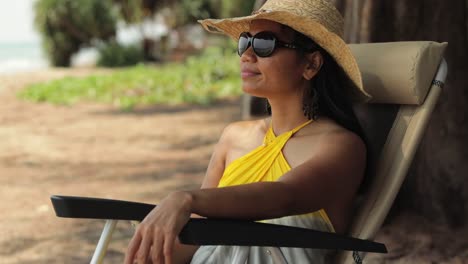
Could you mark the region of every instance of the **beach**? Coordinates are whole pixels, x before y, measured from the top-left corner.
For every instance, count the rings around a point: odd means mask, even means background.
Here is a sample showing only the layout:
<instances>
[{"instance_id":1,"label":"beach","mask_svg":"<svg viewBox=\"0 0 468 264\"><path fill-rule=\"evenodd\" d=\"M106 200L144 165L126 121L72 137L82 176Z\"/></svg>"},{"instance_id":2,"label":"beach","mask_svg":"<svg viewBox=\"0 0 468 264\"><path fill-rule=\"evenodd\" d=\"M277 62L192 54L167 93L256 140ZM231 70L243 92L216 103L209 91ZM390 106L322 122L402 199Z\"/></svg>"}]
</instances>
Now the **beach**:
<instances>
[{"instance_id":1,"label":"beach","mask_svg":"<svg viewBox=\"0 0 468 264\"><path fill-rule=\"evenodd\" d=\"M104 222L97 220L59 218L55 216L49 197L54 194L108 198L143 202L155 204L171 191L199 187L215 144L225 126L229 123L240 119L240 99L225 100L209 106L193 106L189 105L145 107L126 112L109 105L82 103L71 106L52 105L47 103L34 103L18 99L15 94L29 84L69 76L84 76L98 72L106 73L110 70L47 68L30 72L4 74L0 75L0 164L0 210L3 216L0 220L0 264L25 263L89 263ZM369 254L366 263L468 263L468 230L449 230L409 213L394 216L381 230L375 240L386 244L391 253L385 255ZM134 230L128 222L119 222L104 263L122 263L125 250Z\"/></svg>"},{"instance_id":2,"label":"beach","mask_svg":"<svg viewBox=\"0 0 468 264\"><path fill-rule=\"evenodd\" d=\"M42 49L39 41L12 41L10 42L0 42L0 74L4 75L6 74L10 74L43 70L48 68L48 63Z\"/></svg>"}]
</instances>

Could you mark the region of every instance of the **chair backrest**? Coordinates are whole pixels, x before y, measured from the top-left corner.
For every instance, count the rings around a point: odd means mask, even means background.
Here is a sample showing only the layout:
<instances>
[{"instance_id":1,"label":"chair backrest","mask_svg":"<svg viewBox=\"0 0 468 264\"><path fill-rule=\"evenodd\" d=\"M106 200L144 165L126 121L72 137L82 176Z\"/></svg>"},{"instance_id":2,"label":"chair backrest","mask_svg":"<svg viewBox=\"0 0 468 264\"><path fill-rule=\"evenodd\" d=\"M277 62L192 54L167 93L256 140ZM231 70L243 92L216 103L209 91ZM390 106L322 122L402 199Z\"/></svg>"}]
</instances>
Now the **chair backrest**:
<instances>
[{"instance_id":1,"label":"chair backrest","mask_svg":"<svg viewBox=\"0 0 468 264\"><path fill-rule=\"evenodd\" d=\"M440 93L444 82L447 70L445 61L442 57L447 44L425 41L417 42L403 42L356 44L349 45L358 62L363 78L364 87L373 97L368 103L355 105L355 111L367 137L368 149L370 158L368 162L370 183L356 209L349 234L354 237L366 239L373 239L387 215L404 179ZM358 258L364 258L362 253L342 252L337 259L337 263L353 263Z\"/></svg>"}]
</instances>

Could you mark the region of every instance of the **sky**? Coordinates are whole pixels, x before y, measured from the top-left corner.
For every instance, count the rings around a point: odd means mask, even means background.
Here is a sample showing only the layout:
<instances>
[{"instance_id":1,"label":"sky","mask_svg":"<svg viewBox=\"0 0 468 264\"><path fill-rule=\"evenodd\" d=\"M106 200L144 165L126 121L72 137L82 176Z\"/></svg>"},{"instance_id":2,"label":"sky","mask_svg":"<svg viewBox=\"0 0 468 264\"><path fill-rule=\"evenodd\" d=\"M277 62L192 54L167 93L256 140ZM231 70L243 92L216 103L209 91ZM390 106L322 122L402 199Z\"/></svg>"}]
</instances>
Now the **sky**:
<instances>
[{"instance_id":1,"label":"sky","mask_svg":"<svg viewBox=\"0 0 468 264\"><path fill-rule=\"evenodd\" d=\"M36 0L0 0L0 42L37 42L39 41L39 35L35 32L33 24L34 15L33 10L33 5Z\"/></svg>"}]
</instances>

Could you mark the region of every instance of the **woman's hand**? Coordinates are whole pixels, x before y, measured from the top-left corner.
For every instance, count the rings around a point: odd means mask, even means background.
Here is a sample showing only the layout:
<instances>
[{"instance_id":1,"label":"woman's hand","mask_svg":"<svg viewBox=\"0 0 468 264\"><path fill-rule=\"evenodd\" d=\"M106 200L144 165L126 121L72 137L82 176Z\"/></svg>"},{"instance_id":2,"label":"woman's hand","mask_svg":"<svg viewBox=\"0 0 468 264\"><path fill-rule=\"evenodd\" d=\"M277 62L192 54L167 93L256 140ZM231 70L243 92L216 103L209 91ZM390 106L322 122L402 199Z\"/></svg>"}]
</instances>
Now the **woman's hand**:
<instances>
[{"instance_id":1,"label":"woman's hand","mask_svg":"<svg viewBox=\"0 0 468 264\"><path fill-rule=\"evenodd\" d=\"M172 252L176 238L184 226L189 220L191 212L191 204L192 200L190 194L186 192L175 192L166 197L159 205L148 214L138 227L127 249L125 260L125 264L141 263L142 264L147 262L168 264L172 263Z\"/></svg>"}]
</instances>

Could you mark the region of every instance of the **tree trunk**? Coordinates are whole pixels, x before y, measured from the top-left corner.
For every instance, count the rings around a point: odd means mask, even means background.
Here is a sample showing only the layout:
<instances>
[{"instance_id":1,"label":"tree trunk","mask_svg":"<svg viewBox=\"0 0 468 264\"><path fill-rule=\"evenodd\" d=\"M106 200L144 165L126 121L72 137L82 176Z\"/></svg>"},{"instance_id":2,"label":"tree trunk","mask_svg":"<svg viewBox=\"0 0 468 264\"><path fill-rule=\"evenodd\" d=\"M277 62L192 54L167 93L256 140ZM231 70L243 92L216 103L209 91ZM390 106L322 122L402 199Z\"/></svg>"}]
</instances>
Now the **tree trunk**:
<instances>
[{"instance_id":1,"label":"tree trunk","mask_svg":"<svg viewBox=\"0 0 468 264\"><path fill-rule=\"evenodd\" d=\"M468 217L468 182L466 178L468 171L468 77L468 7L468 0L454 0L449 2L441 0L418 0L408 1L404 0L384 1L362 0L358 1L347 1L344 6L346 23L355 23L346 27L348 31L346 37L348 41L367 42L430 40L449 43L445 56L449 66L448 80L421 144L406 180L396 202L397 210L410 210L436 222L453 227L459 227L466 224ZM361 15L360 19L348 17L357 14ZM356 2L363 2L358 7Z\"/></svg>"}]
</instances>

